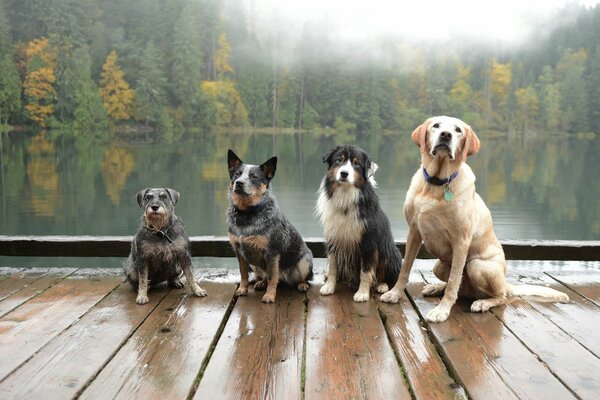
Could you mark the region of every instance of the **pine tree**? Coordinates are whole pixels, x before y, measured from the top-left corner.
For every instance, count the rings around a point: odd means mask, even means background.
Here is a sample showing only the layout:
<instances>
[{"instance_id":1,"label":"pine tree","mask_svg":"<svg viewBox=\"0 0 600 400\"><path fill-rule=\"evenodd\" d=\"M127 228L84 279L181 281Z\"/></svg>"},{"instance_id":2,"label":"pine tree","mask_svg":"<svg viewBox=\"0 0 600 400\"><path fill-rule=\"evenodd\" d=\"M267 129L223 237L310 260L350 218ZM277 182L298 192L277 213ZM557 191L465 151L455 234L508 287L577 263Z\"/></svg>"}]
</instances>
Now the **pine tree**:
<instances>
[{"instance_id":1,"label":"pine tree","mask_svg":"<svg viewBox=\"0 0 600 400\"><path fill-rule=\"evenodd\" d=\"M48 118L54 111L54 105L56 94L54 87L56 80L55 70L57 62L57 57L56 50L51 47L47 38L43 37L29 42L26 50L27 66L27 72L24 84L24 93L27 103L25 107L28 118L43 128L47 126Z\"/></svg>"},{"instance_id":2,"label":"pine tree","mask_svg":"<svg viewBox=\"0 0 600 400\"><path fill-rule=\"evenodd\" d=\"M10 117L20 111L21 105L21 83L16 66L12 59L11 55L5 53L0 60L0 124L7 123Z\"/></svg>"},{"instance_id":3,"label":"pine tree","mask_svg":"<svg viewBox=\"0 0 600 400\"><path fill-rule=\"evenodd\" d=\"M142 54L141 63L138 73L135 90L136 94L136 105L139 118L147 124L157 125L164 114L166 103L166 90L167 80L164 73L162 56L160 51L155 45L153 41L149 41L146 46Z\"/></svg>"},{"instance_id":4,"label":"pine tree","mask_svg":"<svg viewBox=\"0 0 600 400\"><path fill-rule=\"evenodd\" d=\"M100 95L105 109L109 117L116 121L131 119L131 109L134 98L134 92L124 78L124 75L117 62L117 54L114 49L107 57L102 69L100 84Z\"/></svg>"}]
</instances>

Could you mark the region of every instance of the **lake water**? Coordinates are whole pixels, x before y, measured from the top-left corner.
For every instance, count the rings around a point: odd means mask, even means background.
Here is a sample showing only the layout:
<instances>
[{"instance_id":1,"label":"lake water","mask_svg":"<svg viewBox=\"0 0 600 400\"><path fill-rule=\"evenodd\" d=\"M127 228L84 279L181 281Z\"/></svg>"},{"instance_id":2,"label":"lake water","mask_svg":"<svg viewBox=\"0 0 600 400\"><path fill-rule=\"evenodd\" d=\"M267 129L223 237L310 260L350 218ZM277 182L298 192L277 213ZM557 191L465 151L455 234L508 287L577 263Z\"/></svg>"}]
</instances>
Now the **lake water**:
<instances>
[{"instance_id":1,"label":"lake water","mask_svg":"<svg viewBox=\"0 0 600 400\"><path fill-rule=\"evenodd\" d=\"M52 137L52 133L13 132L1 134L0 235L133 235L137 229L141 213L134 196L141 188L169 186L182 193L176 211L183 221L190 236L227 234L225 219L228 183L226 156L228 148L232 148L245 162L259 164L276 154L279 158L273 189L281 207L303 236L320 237L323 233L314 214L316 192L325 170L321 155L336 144L355 143L368 151L379 166L376 177L382 207L390 219L394 236L398 240L406 240L407 226L401 210L411 177L419 166L420 156L408 133L363 140L318 134L206 134L166 144L144 137L126 141L121 139L105 145ZM575 138L493 138L481 135L481 151L470 159L469 163L477 175L477 190L492 211L496 233L500 239L553 239L600 240L600 180L597 169L600 159L600 140L579 140ZM0 257L0 266L80 265L90 263L105 266L116 266L121 261L115 259L79 260Z\"/></svg>"}]
</instances>

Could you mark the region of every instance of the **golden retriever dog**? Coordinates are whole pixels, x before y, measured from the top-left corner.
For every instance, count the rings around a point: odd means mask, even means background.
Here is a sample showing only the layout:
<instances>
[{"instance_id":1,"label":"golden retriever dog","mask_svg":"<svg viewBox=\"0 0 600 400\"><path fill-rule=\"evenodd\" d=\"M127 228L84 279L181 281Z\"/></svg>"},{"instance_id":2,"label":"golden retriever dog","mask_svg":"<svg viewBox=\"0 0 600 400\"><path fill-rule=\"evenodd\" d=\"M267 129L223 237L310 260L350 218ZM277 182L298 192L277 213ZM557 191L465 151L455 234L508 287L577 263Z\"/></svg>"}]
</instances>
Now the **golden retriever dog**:
<instances>
[{"instance_id":1,"label":"golden retriever dog","mask_svg":"<svg viewBox=\"0 0 600 400\"><path fill-rule=\"evenodd\" d=\"M396 285L380 297L383 302L397 303L404 290L413 264L422 243L431 254L438 258L433 269L434 274L444 283L429 284L423 287L423 296L443 296L441 302L425 316L429 322L441 322L446 320L458 296L476 299L471 306L471 312L485 312L491 308L505 303L509 296L539 296L551 301L565 302L569 300L568 295L546 287L527 285L512 286L505 281L506 263L503 250L494 232L491 213L475 190L475 175L465 160L480 149L480 141L469 125L459 119L445 116L436 116L428 119L412 132L412 140L419 146L423 163L413 177L406 196L404 212L409 227L406 245L405 259Z\"/></svg>"}]
</instances>

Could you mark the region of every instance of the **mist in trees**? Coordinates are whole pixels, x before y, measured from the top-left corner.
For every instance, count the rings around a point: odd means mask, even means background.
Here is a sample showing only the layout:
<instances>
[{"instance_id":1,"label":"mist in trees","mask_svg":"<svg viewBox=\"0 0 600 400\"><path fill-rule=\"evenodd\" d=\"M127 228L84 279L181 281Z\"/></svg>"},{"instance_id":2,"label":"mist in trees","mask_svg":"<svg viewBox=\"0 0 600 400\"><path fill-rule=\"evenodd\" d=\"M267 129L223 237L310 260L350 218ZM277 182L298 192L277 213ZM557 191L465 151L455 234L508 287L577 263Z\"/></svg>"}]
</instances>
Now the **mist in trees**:
<instances>
[{"instance_id":1,"label":"mist in trees","mask_svg":"<svg viewBox=\"0 0 600 400\"><path fill-rule=\"evenodd\" d=\"M600 118L600 5L593 8L569 6L557 13L551 25L546 24L520 45L512 47L468 38L453 38L443 43L389 36L366 42L345 42L329 31L326 20L307 23L297 30L286 29L285 18L268 23L258 19L249 3L241 0L108 0L96 3L90 0L0 0L0 124L27 125L68 130L74 135L99 139L106 127L147 127L160 130L184 129L189 132L237 128L330 129L365 137L388 131L409 131L431 114L451 114L466 120L480 131L484 130L519 134L600 133L592 123Z\"/></svg>"}]
</instances>

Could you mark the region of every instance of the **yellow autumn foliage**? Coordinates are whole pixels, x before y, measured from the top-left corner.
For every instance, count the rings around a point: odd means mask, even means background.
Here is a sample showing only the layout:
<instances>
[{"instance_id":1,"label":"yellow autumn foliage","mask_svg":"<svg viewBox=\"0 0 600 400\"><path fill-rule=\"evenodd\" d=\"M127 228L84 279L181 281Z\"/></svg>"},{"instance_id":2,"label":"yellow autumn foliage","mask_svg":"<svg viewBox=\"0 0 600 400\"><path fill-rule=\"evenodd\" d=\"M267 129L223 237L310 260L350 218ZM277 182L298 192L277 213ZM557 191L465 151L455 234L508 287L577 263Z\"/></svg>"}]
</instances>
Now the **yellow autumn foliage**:
<instances>
[{"instance_id":1,"label":"yellow autumn foliage","mask_svg":"<svg viewBox=\"0 0 600 400\"><path fill-rule=\"evenodd\" d=\"M120 147L110 147L105 151L102 166L102 173L106 191L113 204L117 206L120 204L120 193L124 186L128 177L132 171L135 163L133 154L128 149Z\"/></svg>"},{"instance_id":2,"label":"yellow autumn foliage","mask_svg":"<svg viewBox=\"0 0 600 400\"><path fill-rule=\"evenodd\" d=\"M54 215L59 199L59 176L57 171L57 167L54 144L46 139L46 132L43 131L33 138L31 144L27 147L27 152L30 156L26 168L29 185L25 191L24 195L26 204L33 210L36 215L45 216L49 217Z\"/></svg>"},{"instance_id":3,"label":"yellow autumn foliage","mask_svg":"<svg viewBox=\"0 0 600 400\"><path fill-rule=\"evenodd\" d=\"M53 86L56 81L55 71L57 64L57 51L49 43L48 38L42 37L29 42L25 51L27 70L23 88L27 103L25 109L29 118L34 122L42 127L46 127L48 118L54 111L54 103L56 96L56 92Z\"/></svg>"},{"instance_id":4,"label":"yellow autumn foliage","mask_svg":"<svg viewBox=\"0 0 600 400\"><path fill-rule=\"evenodd\" d=\"M124 74L121 70L117 63L117 54L114 49L107 57L102 69L100 83L100 94L105 108L109 116L114 120L129 120L132 116L132 106L134 98L134 92L124 78Z\"/></svg>"},{"instance_id":5,"label":"yellow autumn foliage","mask_svg":"<svg viewBox=\"0 0 600 400\"><path fill-rule=\"evenodd\" d=\"M216 126L221 127L246 126L248 123L248 111L242 100L241 96L237 90L234 81L227 80L221 81L203 81L201 84L201 89L214 103L216 107Z\"/></svg>"}]
</instances>

